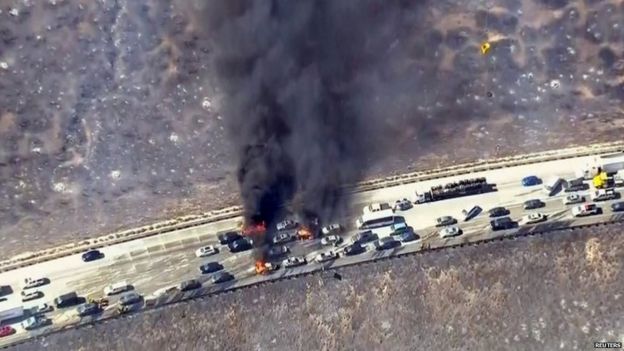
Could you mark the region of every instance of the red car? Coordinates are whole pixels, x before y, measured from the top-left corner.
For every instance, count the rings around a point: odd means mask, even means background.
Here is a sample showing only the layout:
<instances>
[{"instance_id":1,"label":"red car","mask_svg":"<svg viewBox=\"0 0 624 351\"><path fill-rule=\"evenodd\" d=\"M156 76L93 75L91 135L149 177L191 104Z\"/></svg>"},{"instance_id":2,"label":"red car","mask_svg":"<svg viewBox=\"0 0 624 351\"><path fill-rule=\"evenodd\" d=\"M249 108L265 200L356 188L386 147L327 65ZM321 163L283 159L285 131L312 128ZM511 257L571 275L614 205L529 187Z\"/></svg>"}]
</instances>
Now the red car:
<instances>
[{"instance_id":1,"label":"red car","mask_svg":"<svg viewBox=\"0 0 624 351\"><path fill-rule=\"evenodd\" d=\"M0 337L5 337L13 334L17 331L15 329L10 326L4 326L0 327Z\"/></svg>"}]
</instances>

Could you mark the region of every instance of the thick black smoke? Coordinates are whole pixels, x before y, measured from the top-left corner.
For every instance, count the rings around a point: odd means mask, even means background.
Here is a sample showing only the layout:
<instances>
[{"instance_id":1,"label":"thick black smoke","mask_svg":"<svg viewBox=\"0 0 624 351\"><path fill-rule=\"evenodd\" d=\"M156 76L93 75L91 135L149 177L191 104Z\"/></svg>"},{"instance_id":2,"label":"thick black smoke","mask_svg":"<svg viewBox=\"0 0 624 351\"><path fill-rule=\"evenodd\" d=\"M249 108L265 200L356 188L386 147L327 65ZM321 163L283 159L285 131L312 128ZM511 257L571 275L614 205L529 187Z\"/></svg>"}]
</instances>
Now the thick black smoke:
<instances>
[{"instance_id":1,"label":"thick black smoke","mask_svg":"<svg viewBox=\"0 0 624 351\"><path fill-rule=\"evenodd\" d=\"M387 25L401 13L402 5L387 6L385 1L259 1L217 1L208 6L207 13L210 28L215 38L216 69L220 86L225 96L223 109L239 158L238 178L248 220L272 222L291 202L295 211L304 214L313 213L324 219L334 216L342 207L340 186L359 180L368 166L367 159L382 148L374 138L377 122L383 115L374 118L362 108L362 101L375 98L364 93L364 78L376 69L391 44L397 27Z\"/></svg>"}]
</instances>

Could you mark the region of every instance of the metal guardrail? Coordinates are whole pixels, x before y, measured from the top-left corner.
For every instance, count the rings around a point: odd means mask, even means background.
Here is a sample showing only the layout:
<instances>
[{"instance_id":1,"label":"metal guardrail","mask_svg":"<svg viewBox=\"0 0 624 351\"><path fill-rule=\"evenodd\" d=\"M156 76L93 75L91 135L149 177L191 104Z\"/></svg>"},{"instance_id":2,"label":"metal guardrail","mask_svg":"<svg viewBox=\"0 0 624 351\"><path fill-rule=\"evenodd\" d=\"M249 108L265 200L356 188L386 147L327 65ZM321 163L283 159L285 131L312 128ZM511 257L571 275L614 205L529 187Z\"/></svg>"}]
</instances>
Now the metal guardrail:
<instances>
[{"instance_id":1,"label":"metal guardrail","mask_svg":"<svg viewBox=\"0 0 624 351\"><path fill-rule=\"evenodd\" d=\"M105 247L200 225L238 217L242 215L242 208L237 206L195 215L191 215L107 235L37 252L19 255L9 260L0 261L0 273L83 252L89 249ZM483 161L405 174L362 182L348 187L349 192L354 193L376 190L388 187L453 176L535 163L624 151L624 142L615 142L563 149Z\"/></svg>"}]
</instances>

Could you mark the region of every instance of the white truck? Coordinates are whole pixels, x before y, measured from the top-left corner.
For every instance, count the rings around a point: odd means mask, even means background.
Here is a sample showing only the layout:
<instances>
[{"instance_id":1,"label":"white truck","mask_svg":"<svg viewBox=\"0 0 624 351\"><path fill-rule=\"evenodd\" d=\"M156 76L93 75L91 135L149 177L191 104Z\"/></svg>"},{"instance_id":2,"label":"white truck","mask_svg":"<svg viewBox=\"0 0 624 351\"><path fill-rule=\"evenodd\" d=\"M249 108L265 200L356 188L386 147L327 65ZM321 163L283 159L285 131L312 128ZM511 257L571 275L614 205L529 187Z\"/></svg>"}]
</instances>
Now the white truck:
<instances>
[{"instance_id":1,"label":"white truck","mask_svg":"<svg viewBox=\"0 0 624 351\"><path fill-rule=\"evenodd\" d=\"M619 187L620 186L624 186L624 170L619 170L613 177L614 185Z\"/></svg>"},{"instance_id":2,"label":"white truck","mask_svg":"<svg viewBox=\"0 0 624 351\"><path fill-rule=\"evenodd\" d=\"M605 155L595 158L592 162L588 163L581 169L577 173L578 176L583 178L587 180L591 179L599 173L599 170L603 171L610 175L618 172L624 169L624 153L617 153L615 154Z\"/></svg>"}]
</instances>

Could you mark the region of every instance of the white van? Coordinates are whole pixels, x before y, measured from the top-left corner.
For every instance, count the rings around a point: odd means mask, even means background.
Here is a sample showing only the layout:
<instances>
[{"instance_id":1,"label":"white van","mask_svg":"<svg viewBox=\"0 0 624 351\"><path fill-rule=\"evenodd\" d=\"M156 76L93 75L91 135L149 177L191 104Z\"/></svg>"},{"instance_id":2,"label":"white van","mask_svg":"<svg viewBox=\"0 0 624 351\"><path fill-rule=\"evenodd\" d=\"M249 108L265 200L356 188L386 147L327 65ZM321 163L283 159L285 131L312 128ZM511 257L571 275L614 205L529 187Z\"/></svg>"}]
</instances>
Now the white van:
<instances>
[{"instance_id":1,"label":"white van","mask_svg":"<svg viewBox=\"0 0 624 351\"><path fill-rule=\"evenodd\" d=\"M554 177L549 179L548 180L544 185L544 191L548 194L546 195L550 196L554 195L557 191L563 184L564 180L562 178L558 177Z\"/></svg>"},{"instance_id":2,"label":"white van","mask_svg":"<svg viewBox=\"0 0 624 351\"><path fill-rule=\"evenodd\" d=\"M131 286L125 281L123 281L108 286L104 288L104 294L108 296L117 294L130 290Z\"/></svg>"}]
</instances>

